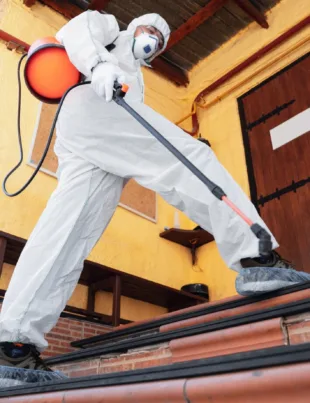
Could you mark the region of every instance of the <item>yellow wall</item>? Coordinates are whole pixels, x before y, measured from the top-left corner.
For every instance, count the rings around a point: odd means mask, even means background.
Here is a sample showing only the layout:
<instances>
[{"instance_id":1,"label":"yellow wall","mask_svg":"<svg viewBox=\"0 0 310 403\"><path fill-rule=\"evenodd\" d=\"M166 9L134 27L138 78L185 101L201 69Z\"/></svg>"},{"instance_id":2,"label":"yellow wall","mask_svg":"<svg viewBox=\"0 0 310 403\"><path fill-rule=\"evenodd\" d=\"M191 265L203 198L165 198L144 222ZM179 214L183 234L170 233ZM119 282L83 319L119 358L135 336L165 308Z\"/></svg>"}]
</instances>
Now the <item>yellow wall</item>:
<instances>
[{"instance_id":1,"label":"yellow wall","mask_svg":"<svg viewBox=\"0 0 310 403\"><path fill-rule=\"evenodd\" d=\"M121 298L121 308L122 318L133 321L138 319L141 320L145 320L157 316L161 315L167 312L167 309L149 303L136 300L123 296ZM101 313L112 315L112 294L107 292L99 292L96 297L95 311Z\"/></svg>"},{"instance_id":2,"label":"yellow wall","mask_svg":"<svg viewBox=\"0 0 310 403\"><path fill-rule=\"evenodd\" d=\"M89 257L91 260L179 289L184 283L201 282L209 285L212 300L221 298L235 294L234 284L235 274L226 268L218 253L215 242L201 248L198 252L198 264L192 268L189 250L161 239L158 236L165 226L173 226L174 210L158 196L158 222L155 224L121 208L117 209L116 213L108 229ZM176 121L189 112L191 104L197 93L243 60L290 28L309 14L309 2L302 0L283 0L268 13L269 29L264 31L255 22L190 71L190 85L185 89L176 87L150 70L144 72L146 87L146 102L155 109L171 120ZM281 60L273 67L258 75L208 110L198 112L202 136L209 139L218 158L248 194L249 190L236 98L307 51L306 45ZM20 197L9 199L0 194L0 229L27 238L35 224L56 184L56 179L40 173L33 184ZM5 45L0 43L0 86L1 90L0 107L2 112L0 116L1 138L0 147L1 175L9 169L18 157L16 135L15 131L16 121L15 117L17 101L16 68L19 56L6 50ZM65 19L48 8L38 3L30 10L22 5L22 0L7 0L8 6L0 23L0 28L29 43L42 36L53 35L58 28L65 23ZM309 35L308 28L227 83L209 97L207 103L226 90L254 72L268 61ZM24 90L23 97L23 118L22 122L24 145L27 155L37 115L38 102ZM140 309L126 301L128 319L135 311L138 316L159 314L158 307L140 305ZM11 189L19 186L32 173L32 169L24 164L10 184ZM80 285L70 301L76 304L86 305L86 290ZM103 293L96 300L96 308L102 311L110 309L103 302ZM181 228L192 228L194 224L181 214ZM135 237L132 236L131 228L135 228Z\"/></svg>"},{"instance_id":3,"label":"yellow wall","mask_svg":"<svg viewBox=\"0 0 310 403\"><path fill-rule=\"evenodd\" d=\"M207 104L218 97L223 99L206 110L199 109L200 132L202 136L206 138L211 142L212 148L220 161L249 196L249 188L239 115L237 103L237 98L261 82L286 66L310 50L310 42L308 42L287 56L283 56L279 62L254 77L234 91L230 96L223 98L222 94L248 77L252 76L256 71L274 59L310 36L310 27L308 27L278 48L270 53L240 74L223 85L216 91L204 99ZM258 24L253 23L206 59L199 63L190 73L190 84L185 96L188 103L188 114L192 102L198 93L255 52L269 43L310 14L310 2L306 0L283 0L267 14L270 29L264 30ZM195 282L199 280L209 285L210 289L211 299L218 299L235 294L234 284L235 273L228 270L218 253L216 246L212 243L200 249L198 263L204 269L198 273L192 272L191 281Z\"/></svg>"},{"instance_id":4,"label":"yellow wall","mask_svg":"<svg viewBox=\"0 0 310 403\"><path fill-rule=\"evenodd\" d=\"M158 219L156 224L119 207L108 229L89 257L93 261L160 283L177 288L190 281L190 254L184 247L174 245L160 238L159 234L165 226L173 226L174 210L158 197L157 207ZM0 126L1 130L0 143L0 174L1 180L5 174L19 158L16 133L17 89L16 70L20 55L7 50L4 43L0 43L0 86L1 90L0 105ZM0 193L0 230L25 238L29 236L56 185L56 179L40 172L32 185L21 195L15 198L9 198ZM0 29L1 29L30 44L39 37L53 35L66 21L62 16L38 2L30 9L22 5L22 0L9 0L0 3ZM178 119L185 113L186 103L180 98L181 91L166 80L151 72L145 72L146 89L146 102L155 109L173 121ZM27 159L38 112L39 103L23 86L22 103L22 133L25 155ZM136 312L137 317L148 317L163 312L162 308L140 303L138 308L127 300L122 311L122 317L132 318L132 312ZM9 190L16 190L31 174L34 170L25 163L9 182ZM85 287L79 285L69 303L85 308L87 299ZM3 276L8 281L12 270L5 266ZM188 225L188 219L180 214L181 227ZM132 228L136 231L133 237Z\"/></svg>"},{"instance_id":5,"label":"yellow wall","mask_svg":"<svg viewBox=\"0 0 310 403\"><path fill-rule=\"evenodd\" d=\"M0 279L0 289L2 289L6 290L9 284L10 279L12 275L14 268L14 266L4 263L3 268L3 270Z\"/></svg>"}]
</instances>

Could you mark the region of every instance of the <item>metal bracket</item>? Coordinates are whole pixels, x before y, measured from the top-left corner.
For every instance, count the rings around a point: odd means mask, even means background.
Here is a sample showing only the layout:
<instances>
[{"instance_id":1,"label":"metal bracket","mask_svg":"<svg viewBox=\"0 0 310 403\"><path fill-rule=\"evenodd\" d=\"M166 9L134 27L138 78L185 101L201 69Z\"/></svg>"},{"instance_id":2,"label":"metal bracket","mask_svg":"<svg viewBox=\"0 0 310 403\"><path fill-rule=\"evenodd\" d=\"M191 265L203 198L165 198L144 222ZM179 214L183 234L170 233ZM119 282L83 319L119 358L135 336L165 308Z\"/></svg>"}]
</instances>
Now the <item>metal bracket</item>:
<instances>
[{"instance_id":1,"label":"metal bracket","mask_svg":"<svg viewBox=\"0 0 310 403\"><path fill-rule=\"evenodd\" d=\"M284 188L278 189L280 188L276 188L275 192L265 196L260 196L256 203L264 208L264 204L272 200L276 199L280 200L281 196L282 196L288 193L292 192L296 193L298 189L310 183L310 175L309 177L296 182L293 179L291 185L288 186Z\"/></svg>"},{"instance_id":2,"label":"metal bracket","mask_svg":"<svg viewBox=\"0 0 310 403\"><path fill-rule=\"evenodd\" d=\"M8 41L6 45L7 49L11 51L14 51L20 54L24 54L28 52L27 51L24 46L18 43L13 41Z\"/></svg>"},{"instance_id":3,"label":"metal bracket","mask_svg":"<svg viewBox=\"0 0 310 403\"><path fill-rule=\"evenodd\" d=\"M266 114L263 114L255 121L248 123L247 128L248 131L250 131L255 127L263 123L265 124L267 120L271 118L276 115L280 115L281 112L286 109L296 101L297 100L293 99L292 100L279 106L278 106L270 112Z\"/></svg>"},{"instance_id":4,"label":"metal bracket","mask_svg":"<svg viewBox=\"0 0 310 403\"><path fill-rule=\"evenodd\" d=\"M198 238L193 238L195 239L191 239L189 242L191 245L192 264L195 265L197 260L196 252L197 248Z\"/></svg>"}]
</instances>

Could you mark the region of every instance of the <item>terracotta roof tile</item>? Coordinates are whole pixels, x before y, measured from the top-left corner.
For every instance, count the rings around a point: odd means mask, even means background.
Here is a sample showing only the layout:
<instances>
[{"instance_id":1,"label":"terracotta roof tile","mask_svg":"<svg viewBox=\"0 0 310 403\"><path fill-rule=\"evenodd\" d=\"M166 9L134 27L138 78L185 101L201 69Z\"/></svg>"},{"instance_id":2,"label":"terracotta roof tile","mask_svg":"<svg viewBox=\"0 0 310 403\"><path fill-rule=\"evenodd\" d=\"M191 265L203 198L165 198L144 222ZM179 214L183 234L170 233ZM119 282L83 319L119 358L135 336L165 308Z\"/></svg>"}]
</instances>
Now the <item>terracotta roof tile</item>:
<instances>
[{"instance_id":1,"label":"terracotta roof tile","mask_svg":"<svg viewBox=\"0 0 310 403\"><path fill-rule=\"evenodd\" d=\"M61 392L49 393L39 395L15 397L0 399L0 403L100 403L208 403L293 403L309 403L309 385L310 363L297 364L251 371L245 371L214 376L194 378L187 380L183 379L152 383L142 383L138 384L107 387L102 387Z\"/></svg>"},{"instance_id":2,"label":"terracotta roof tile","mask_svg":"<svg viewBox=\"0 0 310 403\"><path fill-rule=\"evenodd\" d=\"M191 403L258 403L309 403L310 399L309 397L310 385L309 383L310 363L271 368L255 371L250 371L213 376L193 379L188 381L186 387L186 391L188 399Z\"/></svg>"},{"instance_id":3,"label":"terracotta roof tile","mask_svg":"<svg viewBox=\"0 0 310 403\"><path fill-rule=\"evenodd\" d=\"M306 298L310 298L310 288L305 290L261 301L235 308L197 317L182 321L172 323L161 327L159 331L164 332L186 327L221 319L237 315L260 310L261 309L270 308L279 305L292 302L301 300Z\"/></svg>"},{"instance_id":4,"label":"terracotta roof tile","mask_svg":"<svg viewBox=\"0 0 310 403\"><path fill-rule=\"evenodd\" d=\"M177 362L182 361L231 354L238 352L248 351L283 345L285 344L285 337L282 329L280 317L269 320L222 330L174 340L170 342L170 347L173 362Z\"/></svg>"}]
</instances>

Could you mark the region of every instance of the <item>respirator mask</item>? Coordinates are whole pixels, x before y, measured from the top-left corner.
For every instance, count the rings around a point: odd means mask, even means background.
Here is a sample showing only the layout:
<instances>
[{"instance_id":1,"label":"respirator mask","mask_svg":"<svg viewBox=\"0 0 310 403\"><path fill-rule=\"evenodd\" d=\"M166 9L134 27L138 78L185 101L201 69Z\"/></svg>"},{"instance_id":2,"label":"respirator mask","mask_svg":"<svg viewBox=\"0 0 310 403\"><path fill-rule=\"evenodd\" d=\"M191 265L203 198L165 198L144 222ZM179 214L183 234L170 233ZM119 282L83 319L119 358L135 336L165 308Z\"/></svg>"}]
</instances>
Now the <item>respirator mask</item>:
<instances>
[{"instance_id":1,"label":"respirator mask","mask_svg":"<svg viewBox=\"0 0 310 403\"><path fill-rule=\"evenodd\" d=\"M132 50L135 58L137 59L148 60L150 59L158 52L159 48L159 41L158 37L154 34L153 34L146 32L142 29L140 34L133 38L133 43Z\"/></svg>"}]
</instances>

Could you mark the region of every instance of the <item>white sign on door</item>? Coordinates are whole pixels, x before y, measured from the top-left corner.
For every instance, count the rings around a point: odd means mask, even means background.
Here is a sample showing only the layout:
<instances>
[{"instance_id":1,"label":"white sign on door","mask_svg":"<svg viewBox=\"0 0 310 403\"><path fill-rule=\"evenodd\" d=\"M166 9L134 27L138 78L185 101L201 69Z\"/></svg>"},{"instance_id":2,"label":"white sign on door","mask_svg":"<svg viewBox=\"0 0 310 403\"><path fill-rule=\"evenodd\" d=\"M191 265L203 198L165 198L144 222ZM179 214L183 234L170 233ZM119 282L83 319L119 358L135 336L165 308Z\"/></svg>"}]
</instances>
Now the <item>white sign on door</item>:
<instances>
[{"instance_id":1,"label":"white sign on door","mask_svg":"<svg viewBox=\"0 0 310 403\"><path fill-rule=\"evenodd\" d=\"M270 131L271 138L273 150L274 150L288 143L310 131L310 107L304 111L300 113L295 116L272 129Z\"/></svg>"}]
</instances>

